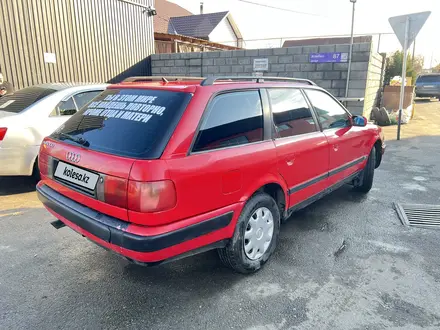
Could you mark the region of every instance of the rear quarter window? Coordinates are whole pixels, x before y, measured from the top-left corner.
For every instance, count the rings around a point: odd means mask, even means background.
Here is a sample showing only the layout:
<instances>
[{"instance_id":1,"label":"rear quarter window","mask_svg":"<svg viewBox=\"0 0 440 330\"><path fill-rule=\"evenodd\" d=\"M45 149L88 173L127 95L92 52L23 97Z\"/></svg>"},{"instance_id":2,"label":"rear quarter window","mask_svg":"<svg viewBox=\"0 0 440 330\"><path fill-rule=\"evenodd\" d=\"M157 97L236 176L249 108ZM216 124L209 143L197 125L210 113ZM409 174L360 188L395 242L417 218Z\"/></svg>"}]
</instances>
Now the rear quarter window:
<instances>
[{"instance_id":1,"label":"rear quarter window","mask_svg":"<svg viewBox=\"0 0 440 330\"><path fill-rule=\"evenodd\" d=\"M65 135L88 142L88 148L94 150L116 155L145 159L155 159L160 157L193 94L187 93L158 90L136 89L108 89L99 95L73 116L53 134L54 138L70 143L74 143Z\"/></svg>"},{"instance_id":2,"label":"rear quarter window","mask_svg":"<svg viewBox=\"0 0 440 330\"><path fill-rule=\"evenodd\" d=\"M203 120L192 151L195 152L206 151L258 142L263 140L263 111L259 92L255 90L251 91L246 91L230 92L216 96L208 106L207 111Z\"/></svg>"}]
</instances>

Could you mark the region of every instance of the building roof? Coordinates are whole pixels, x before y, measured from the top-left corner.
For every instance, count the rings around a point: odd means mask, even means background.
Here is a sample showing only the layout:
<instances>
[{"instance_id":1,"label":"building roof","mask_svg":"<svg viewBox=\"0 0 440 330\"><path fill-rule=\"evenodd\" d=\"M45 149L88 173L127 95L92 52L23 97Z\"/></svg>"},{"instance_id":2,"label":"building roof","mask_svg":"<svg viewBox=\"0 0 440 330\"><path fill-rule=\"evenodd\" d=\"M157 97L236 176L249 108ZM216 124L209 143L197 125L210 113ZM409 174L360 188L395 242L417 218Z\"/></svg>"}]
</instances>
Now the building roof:
<instances>
[{"instance_id":1,"label":"building roof","mask_svg":"<svg viewBox=\"0 0 440 330\"><path fill-rule=\"evenodd\" d=\"M186 44L190 44L196 47L198 46L207 48L209 50L237 50L242 49L238 47L222 44L203 39L175 34L160 33L154 32L155 41L158 42L163 41L168 42L173 41L182 42ZM156 47L156 54L160 53Z\"/></svg>"},{"instance_id":2,"label":"building roof","mask_svg":"<svg viewBox=\"0 0 440 330\"><path fill-rule=\"evenodd\" d=\"M229 11L224 11L226 12L221 12L205 14L177 17L171 17L169 26L168 27L168 33L174 34L178 34L193 37L204 38L208 38L211 33L224 18L229 15Z\"/></svg>"},{"instance_id":3,"label":"building roof","mask_svg":"<svg viewBox=\"0 0 440 330\"><path fill-rule=\"evenodd\" d=\"M283 45L283 47L306 46L323 45L346 44L350 44L351 38L349 37L325 37L321 38L304 39L292 40L286 40ZM367 43L372 42L372 36L358 36L354 38L354 43Z\"/></svg>"},{"instance_id":4,"label":"building roof","mask_svg":"<svg viewBox=\"0 0 440 330\"><path fill-rule=\"evenodd\" d=\"M192 13L176 4L165 0L155 0L155 8L158 14L154 18L154 32L163 33L168 33L168 29L169 21L171 17L176 17L192 15Z\"/></svg>"}]
</instances>

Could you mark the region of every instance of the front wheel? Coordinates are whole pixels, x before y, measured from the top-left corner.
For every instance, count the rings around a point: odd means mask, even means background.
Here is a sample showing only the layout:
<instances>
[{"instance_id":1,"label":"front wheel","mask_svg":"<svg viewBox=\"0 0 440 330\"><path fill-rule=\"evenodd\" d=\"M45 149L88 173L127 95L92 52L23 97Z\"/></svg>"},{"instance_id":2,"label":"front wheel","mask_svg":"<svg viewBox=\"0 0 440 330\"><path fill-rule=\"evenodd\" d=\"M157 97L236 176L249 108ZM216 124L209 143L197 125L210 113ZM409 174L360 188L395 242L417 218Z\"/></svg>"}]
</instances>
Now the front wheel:
<instances>
[{"instance_id":1,"label":"front wheel","mask_svg":"<svg viewBox=\"0 0 440 330\"><path fill-rule=\"evenodd\" d=\"M276 247L280 228L280 214L279 209L274 199L266 193L256 193L245 205L237 222L234 235L226 247L218 250L221 261L227 266L240 273L248 274L258 271L267 261L272 254Z\"/></svg>"},{"instance_id":2,"label":"front wheel","mask_svg":"<svg viewBox=\"0 0 440 330\"><path fill-rule=\"evenodd\" d=\"M355 190L360 192L367 193L371 190L373 183L375 166L376 164L376 149L377 148L373 147L370 153L368 158L367 163L361 174L360 180L356 183L354 188Z\"/></svg>"}]
</instances>

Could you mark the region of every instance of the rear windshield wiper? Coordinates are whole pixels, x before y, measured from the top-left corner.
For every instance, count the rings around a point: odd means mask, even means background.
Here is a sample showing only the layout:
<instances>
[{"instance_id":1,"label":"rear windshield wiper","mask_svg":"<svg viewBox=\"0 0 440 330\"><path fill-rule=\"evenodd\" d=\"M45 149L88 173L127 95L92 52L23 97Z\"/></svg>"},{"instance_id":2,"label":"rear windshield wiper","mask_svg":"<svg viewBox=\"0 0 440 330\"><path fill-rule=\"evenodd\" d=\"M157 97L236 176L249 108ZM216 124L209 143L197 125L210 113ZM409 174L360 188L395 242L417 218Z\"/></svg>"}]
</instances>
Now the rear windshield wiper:
<instances>
[{"instance_id":1,"label":"rear windshield wiper","mask_svg":"<svg viewBox=\"0 0 440 330\"><path fill-rule=\"evenodd\" d=\"M76 143L85 147L89 147L90 145L90 143L85 139L81 137L77 138L68 134L64 133L60 133L58 134L64 138L64 139L72 141Z\"/></svg>"}]
</instances>

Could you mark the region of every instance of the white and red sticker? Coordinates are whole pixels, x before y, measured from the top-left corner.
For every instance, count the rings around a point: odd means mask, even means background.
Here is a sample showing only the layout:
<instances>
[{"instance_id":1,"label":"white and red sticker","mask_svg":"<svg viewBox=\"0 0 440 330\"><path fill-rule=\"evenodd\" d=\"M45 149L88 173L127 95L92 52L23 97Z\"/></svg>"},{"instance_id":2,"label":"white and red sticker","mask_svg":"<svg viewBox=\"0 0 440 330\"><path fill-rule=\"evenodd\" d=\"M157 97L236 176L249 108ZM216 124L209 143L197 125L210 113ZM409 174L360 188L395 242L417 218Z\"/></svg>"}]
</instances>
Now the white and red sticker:
<instances>
[{"instance_id":1,"label":"white and red sticker","mask_svg":"<svg viewBox=\"0 0 440 330\"><path fill-rule=\"evenodd\" d=\"M104 100L91 102L83 114L85 116L101 116L109 118L115 118L146 123L154 116L162 116L167 107L154 104L158 96L136 95L127 94L123 95L116 94L114 95L107 95Z\"/></svg>"}]
</instances>

